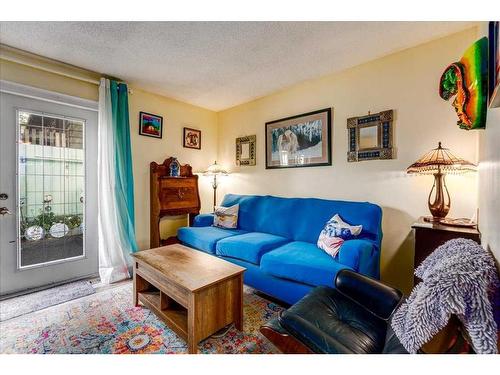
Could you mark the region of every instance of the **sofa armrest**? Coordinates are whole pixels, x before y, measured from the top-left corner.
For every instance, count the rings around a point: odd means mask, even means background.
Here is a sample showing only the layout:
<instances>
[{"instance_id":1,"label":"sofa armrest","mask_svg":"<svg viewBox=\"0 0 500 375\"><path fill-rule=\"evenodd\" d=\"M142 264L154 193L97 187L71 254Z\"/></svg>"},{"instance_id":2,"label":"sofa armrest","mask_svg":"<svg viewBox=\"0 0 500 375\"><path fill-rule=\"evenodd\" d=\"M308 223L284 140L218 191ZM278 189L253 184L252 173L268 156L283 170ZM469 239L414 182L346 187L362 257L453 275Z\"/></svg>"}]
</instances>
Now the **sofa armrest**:
<instances>
[{"instance_id":1,"label":"sofa armrest","mask_svg":"<svg viewBox=\"0 0 500 375\"><path fill-rule=\"evenodd\" d=\"M213 225L214 219L214 214L199 214L194 218L193 223L193 227L205 227Z\"/></svg>"},{"instance_id":2,"label":"sofa armrest","mask_svg":"<svg viewBox=\"0 0 500 375\"><path fill-rule=\"evenodd\" d=\"M349 267L358 272L372 277L379 278L378 269L379 265L378 258L378 250L376 245L371 241L364 239L351 239L353 240L348 240L343 243L339 251L338 262Z\"/></svg>"},{"instance_id":3,"label":"sofa armrest","mask_svg":"<svg viewBox=\"0 0 500 375\"><path fill-rule=\"evenodd\" d=\"M380 318L387 321L391 316L394 311L399 305L403 296L402 292L374 279L346 269L339 271L335 280L335 285L337 290L375 315Z\"/></svg>"}]
</instances>

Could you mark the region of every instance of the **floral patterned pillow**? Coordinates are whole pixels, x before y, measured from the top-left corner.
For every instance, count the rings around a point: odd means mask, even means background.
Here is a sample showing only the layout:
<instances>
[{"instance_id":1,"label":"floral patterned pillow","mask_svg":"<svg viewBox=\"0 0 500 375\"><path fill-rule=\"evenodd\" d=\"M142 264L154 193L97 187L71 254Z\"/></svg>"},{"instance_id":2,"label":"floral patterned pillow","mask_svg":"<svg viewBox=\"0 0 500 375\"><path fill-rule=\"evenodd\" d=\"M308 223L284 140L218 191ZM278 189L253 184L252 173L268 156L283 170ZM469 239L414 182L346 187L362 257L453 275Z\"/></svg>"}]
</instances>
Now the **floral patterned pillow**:
<instances>
[{"instance_id":1,"label":"floral patterned pillow","mask_svg":"<svg viewBox=\"0 0 500 375\"><path fill-rule=\"evenodd\" d=\"M214 215L214 221L213 226L218 227L232 229L237 228L238 215L239 209L239 204L228 207L224 207L220 206L215 208Z\"/></svg>"},{"instance_id":2,"label":"floral patterned pillow","mask_svg":"<svg viewBox=\"0 0 500 375\"><path fill-rule=\"evenodd\" d=\"M337 255L340 248L344 241L352 239L360 234L362 230L362 225L350 225L342 220L338 214L335 214L326 224L324 228L321 232L317 242L317 246L333 257Z\"/></svg>"}]
</instances>

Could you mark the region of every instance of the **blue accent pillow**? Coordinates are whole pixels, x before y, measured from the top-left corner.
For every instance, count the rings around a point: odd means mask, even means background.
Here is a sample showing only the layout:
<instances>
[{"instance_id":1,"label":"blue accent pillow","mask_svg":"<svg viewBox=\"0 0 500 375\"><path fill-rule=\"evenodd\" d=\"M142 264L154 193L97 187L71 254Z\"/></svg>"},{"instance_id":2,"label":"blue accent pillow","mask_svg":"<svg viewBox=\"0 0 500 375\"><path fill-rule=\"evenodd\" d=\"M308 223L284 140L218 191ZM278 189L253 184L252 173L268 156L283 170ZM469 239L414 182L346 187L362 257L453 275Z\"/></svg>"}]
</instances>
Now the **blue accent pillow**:
<instances>
[{"instance_id":1,"label":"blue accent pillow","mask_svg":"<svg viewBox=\"0 0 500 375\"><path fill-rule=\"evenodd\" d=\"M340 216L336 214L328 221L321 232L317 242L317 246L333 257L337 255L343 242L354 238L360 234L362 230L362 225L350 225L342 220Z\"/></svg>"}]
</instances>

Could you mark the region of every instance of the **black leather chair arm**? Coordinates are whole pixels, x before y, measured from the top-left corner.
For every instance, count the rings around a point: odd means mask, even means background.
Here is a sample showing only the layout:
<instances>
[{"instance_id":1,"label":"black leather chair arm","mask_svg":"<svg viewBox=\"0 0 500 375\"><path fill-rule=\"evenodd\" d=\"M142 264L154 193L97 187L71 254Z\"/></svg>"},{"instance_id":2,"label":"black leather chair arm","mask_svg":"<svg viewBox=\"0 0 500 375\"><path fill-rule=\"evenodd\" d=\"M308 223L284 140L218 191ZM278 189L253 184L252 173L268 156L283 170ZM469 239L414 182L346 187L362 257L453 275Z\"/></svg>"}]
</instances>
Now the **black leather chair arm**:
<instances>
[{"instance_id":1,"label":"black leather chair arm","mask_svg":"<svg viewBox=\"0 0 500 375\"><path fill-rule=\"evenodd\" d=\"M268 328L278 333L283 335L288 334L288 331L280 324L279 319L278 317L268 321L261 326L261 328L264 327Z\"/></svg>"},{"instance_id":2,"label":"black leather chair arm","mask_svg":"<svg viewBox=\"0 0 500 375\"><path fill-rule=\"evenodd\" d=\"M343 294L355 302L361 305L376 316L387 321L400 303L403 295L400 291L371 278L346 269L340 271L337 275L335 282L336 289Z\"/></svg>"}]
</instances>

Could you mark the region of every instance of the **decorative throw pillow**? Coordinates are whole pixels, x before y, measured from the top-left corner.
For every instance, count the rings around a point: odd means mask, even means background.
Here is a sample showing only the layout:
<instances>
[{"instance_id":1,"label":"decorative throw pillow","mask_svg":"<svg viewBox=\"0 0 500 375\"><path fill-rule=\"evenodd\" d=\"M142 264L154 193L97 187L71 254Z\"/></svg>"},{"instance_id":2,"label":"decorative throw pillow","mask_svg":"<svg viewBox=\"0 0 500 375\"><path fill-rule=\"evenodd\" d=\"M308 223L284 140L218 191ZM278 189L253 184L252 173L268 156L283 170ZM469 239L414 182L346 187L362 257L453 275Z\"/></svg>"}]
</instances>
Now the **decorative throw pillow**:
<instances>
[{"instance_id":1,"label":"decorative throw pillow","mask_svg":"<svg viewBox=\"0 0 500 375\"><path fill-rule=\"evenodd\" d=\"M224 228L228 228L232 229L237 228L238 215L239 209L239 204L228 207L224 207L220 206L215 208L214 215L214 221L213 226Z\"/></svg>"},{"instance_id":2,"label":"decorative throw pillow","mask_svg":"<svg viewBox=\"0 0 500 375\"><path fill-rule=\"evenodd\" d=\"M326 224L324 228L321 232L317 242L317 246L333 257L337 255L340 248L344 241L351 239L359 235L362 230L362 225L355 225L357 226L350 225L342 220L338 214L335 214Z\"/></svg>"}]
</instances>

